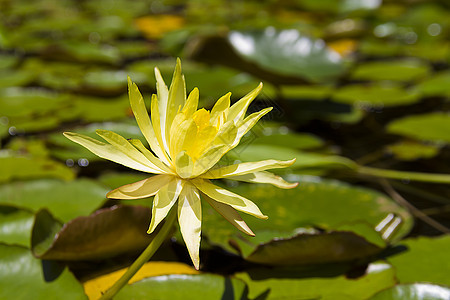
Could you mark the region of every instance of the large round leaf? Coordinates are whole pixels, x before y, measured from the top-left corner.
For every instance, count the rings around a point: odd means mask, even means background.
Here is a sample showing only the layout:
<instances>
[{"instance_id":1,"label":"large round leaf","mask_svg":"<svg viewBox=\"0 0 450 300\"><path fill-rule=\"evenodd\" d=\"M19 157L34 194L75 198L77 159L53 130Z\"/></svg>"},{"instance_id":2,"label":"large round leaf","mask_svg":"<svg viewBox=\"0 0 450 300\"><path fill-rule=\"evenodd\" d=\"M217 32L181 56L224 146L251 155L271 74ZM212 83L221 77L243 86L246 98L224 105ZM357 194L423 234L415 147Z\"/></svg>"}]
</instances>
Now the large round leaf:
<instances>
[{"instance_id":1,"label":"large round leaf","mask_svg":"<svg viewBox=\"0 0 450 300\"><path fill-rule=\"evenodd\" d=\"M39 260L33 257L28 249L16 246L9 246L0 244L0 298L5 299L34 299L38 300L57 299L87 299L81 285L69 271L59 264Z\"/></svg>"},{"instance_id":2,"label":"large round leaf","mask_svg":"<svg viewBox=\"0 0 450 300\"><path fill-rule=\"evenodd\" d=\"M251 270L246 273L240 273L236 276L245 281L249 287L249 298L255 299L259 296L263 299L314 299L333 300L366 299L381 290L389 287L395 284L395 271L390 265L383 263L371 263L367 269L366 274L356 279L351 279L347 278L343 275L337 276L328 274L323 267L317 271L270 269L257 269Z\"/></svg>"},{"instance_id":3,"label":"large round leaf","mask_svg":"<svg viewBox=\"0 0 450 300\"><path fill-rule=\"evenodd\" d=\"M27 208L36 211L42 208L46 208L57 218L66 222L78 216L88 215L101 205L105 200L105 196L108 190L102 186L91 180L83 179L67 182L58 180L46 179L24 182L17 182L0 185L0 204L8 204Z\"/></svg>"},{"instance_id":4,"label":"large round leaf","mask_svg":"<svg viewBox=\"0 0 450 300\"><path fill-rule=\"evenodd\" d=\"M415 283L417 284L401 285L397 285L388 289L382 291L373 296L370 300L396 300L400 299L417 300L446 300L450 299L450 288L442 286L424 283Z\"/></svg>"},{"instance_id":5,"label":"large round leaf","mask_svg":"<svg viewBox=\"0 0 450 300\"><path fill-rule=\"evenodd\" d=\"M230 240L239 245L240 251L245 256L258 248L258 243L266 243L274 239L290 239L306 227L314 226L327 230L338 230L354 232L376 245L383 247L374 233L375 228L386 240L396 240L407 234L411 228L413 220L407 212L386 196L373 190L356 187L337 181L324 180L314 177L299 177L293 176L288 178L300 182L299 187L288 190L279 189L268 185L240 184L230 189L234 192L254 201L260 208L263 213L269 216L269 220L261 220L251 217L243 217L256 235L255 239L241 234L230 224L213 210L209 205L205 205L203 210L204 220L202 227L203 232L212 243L220 245L225 248L234 251L229 245ZM291 252L292 246L298 242L287 243ZM326 261L328 257L324 256L322 260ZM241 247L247 245L246 249Z\"/></svg>"},{"instance_id":6,"label":"large round leaf","mask_svg":"<svg viewBox=\"0 0 450 300\"><path fill-rule=\"evenodd\" d=\"M149 208L138 206L112 206L114 207L102 209L87 217L79 217L72 220L65 224L62 228L52 217L48 212L42 211L38 212L33 230L32 241L32 247L34 255L42 259L55 260L87 260L104 259L112 257L125 253L138 253L146 247L151 241L154 235L149 235L146 233L151 219L151 212Z\"/></svg>"},{"instance_id":7,"label":"large round leaf","mask_svg":"<svg viewBox=\"0 0 450 300\"><path fill-rule=\"evenodd\" d=\"M123 299L143 299L147 298L158 299L171 299L175 300L196 299L200 297L204 299L234 299L238 300L245 296L245 291L246 287L245 283L237 279L210 274L202 274L198 275L167 275L147 278L133 284L125 286L114 298L118 300Z\"/></svg>"},{"instance_id":8,"label":"large round leaf","mask_svg":"<svg viewBox=\"0 0 450 300\"><path fill-rule=\"evenodd\" d=\"M4 205L0 205L0 242L13 245L19 245L29 247L31 238L31 230L33 225L34 215L31 211L17 208L18 207Z\"/></svg>"},{"instance_id":9,"label":"large round leaf","mask_svg":"<svg viewBox=\"0 0 450 300\"><path fill-rule=\"evenodd\" d=\"M275 73L302 78L309 80L318 81L333 78L342 74L346 70L339 54L328 48L323 40L311 38L294 29L277 31L274 27L269 27L262 31L245 32L237 31L233 31L228 35L228 40L234 51L243 58L252 62L263 68Z\"/></svg>"},{"instance_id":10,"label":"large round leaf","mask_svg":"<svg viewBox=\"0 0 450 300\"><path fill-rule=\"evenodd\" d=\"M366 63L358 65L351 75L352 79L373 80L380 80L403 81L408 81L424 77L426 76L429 70L428 65L418 60L407 59L409 60L380 61Z\"/></svg>"},{"instance_id":11,"label":"large round leaf","mask_svg":"<svg viewBox=\"0 0 450 300\"><path fill-rule=\"evenodd\" d=\"M449 143L450 141L450 116L446 113L440 112L409 116L401 119L396 120L390 123L387 128L388 132L405 136L421 140Z\"/></svg>"},{"instance_id":12,"label":"large round leaf","mask_svg":"<svg viewBox=\"0 0 450 300\"><path fill-rule=\"evenodd\" d=\"M400 283L428 282L450 286L450 279L448 270L450 270L450 236L445 235L437 238L421 237L414 239L407 239L402 241L397 247L405 251L388 258L389 262L397 269L397 277Z\"/></svg>"}]
</instances>

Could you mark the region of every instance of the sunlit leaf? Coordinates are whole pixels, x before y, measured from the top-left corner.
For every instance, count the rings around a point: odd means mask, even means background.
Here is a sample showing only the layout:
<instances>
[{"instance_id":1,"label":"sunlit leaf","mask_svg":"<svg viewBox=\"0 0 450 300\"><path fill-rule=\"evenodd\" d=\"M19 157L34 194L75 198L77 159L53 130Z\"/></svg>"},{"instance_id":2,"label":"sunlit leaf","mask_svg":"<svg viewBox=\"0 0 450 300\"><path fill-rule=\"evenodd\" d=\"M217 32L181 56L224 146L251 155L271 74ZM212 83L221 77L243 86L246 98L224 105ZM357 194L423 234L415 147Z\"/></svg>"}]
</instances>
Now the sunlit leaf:
<instances>
[{"instance_id":1,"label":"sunlit leaf","mask_svg":"<svg viewBox=\"0 0 450 300\"><path fill-rule=\"evenodd\" d=\"M447 287L426 283L417 283L413 284L403 284L392 287L382 291L370 298L370 300L395 300L399 299L418 300L446 300L450 298L450 289Z\"/></svg>"},{"instance_id":2,"label":"sunlit leaf","mask_svg":"<svg viewBox=\"0 0 450 300\"><path fill-rule=\"evenodd\" d=\"M397 159L406 161L410 161L420 159L426 159L431 158L435 156L439 153L439 148L434 145L426 145L421 143L410 141L404 141L398 143L387 146L387 151L393 154Z\"/></svg>"},{"instance_id":3,"label":"sunlit leaf","mask_svg":"<svg viewBox=\"0 0 450 300\"><path fill-rule=\"evenodd\" d=\"M105 200L105 196L108 190L102 186L91 180L85 179L81 179L67 182L53 179L42 179L38 180L23 182L17 182L0 185L0 204L8 204L27 208L31 210L36 211L42 208L46 208L57 218L65 222L70 220L78 216L88 215L101 205Z\"/></svg>"},{"instance_id":4,"label":"sunlit leaf","mask_svg":"<svg viewBox=\"0 0 450 300\"><path fill-rule=\"evenodd\" d=\"M0 242L12 245L18 245L28 247L30 246L31 232L32 227L34 218L34 214L27 210L17 208L17 207L5 205L0 205Z\"/></svg>"},{"instance_id":5,"label":"sunlit leaf","mask_svg":"<svg viewBox=\"0 0 450 300\"><path fill-rule=\"evenodd\" d=\"M0 268L3 272L0 272L0 298L7 299L31 299L42 300L51 298L56 299L87 299L84 293L82 286L74 277L67 268L60 264L46 261L42 261L33 257L29 249L17 246L9 246L0 244L0 255L2 258L0 261Z\"/></svg>"},{"instance_id":6,"label":"sunlit leaf","mask_svg":"<svg viewBox=\"0 0 450 300\"><path fill-rule=\"evenodd\" d=\"M409 81L425 77L429 71L428 65L418 60L407 59L407 60L378 61L361 64L352 72L351 76L353 79L366 80L379 80L402 81Z\"/></svg>"},{"instance_id":7,"label":"sunlit leaf","mask_svg":"<svg viewBox=\"0 0 450 300\"><path fill-rule=\"evenodd\" d=\"M400 119L395 120L387 126L387 132L395 134L426 141L431 141L439 143L450 143L450 118L448 114L444 112L436 112L425 114L408 116Z\"/></svg>"},{"instance_id":8,"label":"sunlit leaf","mask_svg":"<svg viewBox=\"0 0 450 300\"><path fill-rule=\"evenodd\" d=\"M395 270L388 264L379 262L370 264L365 274L359 278L351 279L339 274L335 272L326 270L323 266L314 271L305 270L261 269L254 269L244 273L238 273L236 276L246 282L249 287L249 298L254 299L259 299L258 296L264 299L313 299L336 300L352 299L356 300L361 299L366 299L379 291L390 287L395 284Z\"/></svg>"},{"instance_id":9,"label":"sunlit leaf","mask_svg":"<svg viewBox=\"0 0 450 300\"><path fill-rule=\"evenodd\" d=\"M396 268L397 277L400 283L428 282L437 284L450 285L450 279L447 272L450 268L450 236L444 236L432 238L428 237L423 237L407 239L400 242L397 246L398 251L403 251L388 258L389 262Z\"/></svg>"}]
</instances>

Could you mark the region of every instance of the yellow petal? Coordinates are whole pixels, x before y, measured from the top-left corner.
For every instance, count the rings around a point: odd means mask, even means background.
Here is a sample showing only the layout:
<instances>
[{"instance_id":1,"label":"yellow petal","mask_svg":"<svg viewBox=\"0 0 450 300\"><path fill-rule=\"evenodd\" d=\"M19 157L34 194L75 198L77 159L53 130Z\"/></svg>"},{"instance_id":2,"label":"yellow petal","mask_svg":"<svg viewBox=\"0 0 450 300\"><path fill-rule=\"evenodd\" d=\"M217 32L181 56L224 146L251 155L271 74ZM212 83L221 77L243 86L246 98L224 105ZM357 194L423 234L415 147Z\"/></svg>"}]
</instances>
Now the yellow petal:
<instances>
[{"instance_id":1,"label":"yellow petal","mask_svg":"<svg viewBox=\"0 0 450 300\"><path fill-rule=\"evenodd\" d=\"M148 160L145 156L129 143L126 139L119 135L111 131L105 130L96 130L97 134L119 150L124 153L132 159L139 163L144 165L152 169L154 173L158 174L165 173L161 169Z\"/></svg>"},{"instance_id":2,"label":"yellow petal","mask_svg":"<svg viewBox=\"0 0 450 300\"><path fill-rule=\"evenodd\" d=\"M212 207L228 221L237 228L241 231L251 236L255 236L255 235L235 209L230 206L216 201L205 195L202 195L202 198L206 200Z\"/></svg>"},{"instance_id":3,"label":"yellow petal","mask_svg":"<svg viewBox=\"0 0 450 300\"><path fill-rule=\"evenodd\" d=\"M169 175L156 175L146 179L136 182L122 186L111 191L106 195L107 198L116 199L138 199L150 197L156 194L160 189L166 185L171 181L173 177Z\"/></svg>"},{"instance_id":4,"label":"yellow petal","mask_svg":"<svg viewBox=\"0 0 450 300\"><path fill-rule=\"evenodd\" d=\"M219 126L226 122L227 120L222 116L227 116L230 105L230 99L231 93L227 93L227 94L223 96L218 100L214 106L211 111L211 119L210 124L214 126L219 125ZM221 117L221 122L218 122Z\"/></svg>"},{"instance_id":5,"label":"yellow petal","mask_svg":"<svg viewBox=\"0 0 450 300\"><path fill-rule=\"evenodd\" d=\"M155 68L155 75L157 83L157 99L158 109L160 121L159 123L160 127L159 126L160 135L162 139L164 148L169 153L167 140L166 135L166 126L167 114L168 98L169 92L167 87L164 81L158 68ZM154 110L152 106L152 115ZM155 127L155 133L157 130Z\"/></svg>"},{"instance_id":6,"label":"yellow petal","mask_svg":"<svg viewBox=\"0 0 450 300\"><path fill-rule=\"evenodd\" d=\"M198 131L195 137L190 138L188 139L192 139L193 143L190 144L186 149L191 157L196 160L202 155L205 150L211 143L214 139L217 133L217 131L216 127L211 126L207 126L202 129L203 130Z\"/></svg>"},{"instance_id":7,"label":"yellow petal","mask_svg":"<svg viewBox=\"0 0 450 300\"><path fill-rule=\"evenodd\" d=\"M232 176L244 175L245 174L252 173L269 169L290 167L294 163L296 159L293 159L288 161L272 160L268 160L256 162L249 162L231 165L210 170L201 176L201 177L209 179L224 178Z\"/></svg>"},{"instance_id":8,"label":"yellow petal","mask_svg":"<svg viewBox=\"0 0 450 300\"><path fill-rule=\"evenodd\" d=\"M185 114L186 118L190 118L195 112L197 110L199 97L199 92L198 88L194 88L189 95L183 108L182 111Z\"/></svg>"},{"instance_id":9,"label":"yellow petal","mask_svg":"<svg viewBox=\"0 0 450 300\"><path fill-rule=\"evenodd\" d=\"M183 181L172 177L172 180L166 185L159 190L154 199L152 209L152 217L150 225L147 233L150 234L154 231L159 224L167 215L170 210L177 200L183 187Z\"/></svg>"},{"instance_id":10,"label":"yellow petal","mask_svg":"<svg viewBox=\"0 0 450 300\"><path fill-rule=\"evenodd\" d=\"M156 166L158 167L163 171L168 174L173 174L172 170L160 160L156 157L154 156L152 152L145 147L139 139L130 139L129 142L135 147L151 162Z\"/></svg>"},{"instance_id":11,"label":"yellow petal","mask_svg":"<svg viewBox=\"0 0 450 300\"><path fill-rule=\"evenodd\" d=\"M157 156L161 158L164 156L162 150L162 148L155 136L155 132L154 131L145 105L144 100L136 84L131 81L130 77L128 77L128 82L129 98L131 107L136 120L139 127L142 133L149 144L150 147Z\"/></svg>"},{"instance_id":12,"label":"yellow petal","mask_svg":"<svg viewBox=\"0 0 450 300\"><path fill-rule=\"evenodd\" d=\"M232 149L233 148L239 144L241 138L265 115L272 110L272 107L270 107L254 113L245 118L243 121L239 121L236 125L238 128L238 132L236 136L236 138L232 145Z\"/></svg>"},{"instance_id":13,"label":"yellow petal","mask_svg":"<svg viewBox=\"0 0 450 300\"><path fill-rule=\"evenodd\" d=\"M170 132L172 122L176 115L184 106L186 100L186 96L185 81L182 75L181 70L181 62L179 58L178 58L169 92L167 105L165 130L166 134L166 140L168 135Z\"/></svg>"},{"instance_id":14,"label":"yellow petal","mask_svg":"<svg viewBox=\"0 0 450 300\"><path fill-rule=\"evenodd\" d=\"M146 164L143 164L132 159L122 151L112 145L104 143L87 136L75 133L69 132L64 132L64 136L76 143L81 145L96 155L100 157L123 165L133 169L145 172L152 173L162 173L162 171L155 168L150 167Z\"/></svg>"},{"instance_id":15,"label":"yellow petal","mask_svg":"<svg viewBox=\"0 0 450 300\"><path fill-rule=\"evenodd\" d=\"M206 109L202 108L202 109L197 110L193 115L192 117L196 124L199 130L201 130L205 127L209 126L210 124L210 114Z\"/></svg>"},{"instance_id":16,"label":"yellow petal","mask_svg":"<svg viewBox=\"0 0 450 300\"><path fill-rule=\"evenodd\" d=\"M209 182L209 180L199 179L195 179L190 181L203 193L215 200L222 203L227 204L238 210L262 219L267 219L268 217L262 214L258 207L251 201L241 196L231 192L218 186L216 186Z\"/></svg>"},{"instance_id":17,"label":"yellow petal","mask_svg":"<svg viewBox=\"0 0 450 300\"><path fill-rule=\"evenodd\" d=\"M152 95L151 104L151 116L153 128L154 128L155 136L158 142L162 149L162 157L158 157L162 160L163 160L166 165L172 165L172 163L168 154L169 152L168 148L168 144L163 138L161 130L161 122L158 104L158 97L154 94Z\"/></svg>"},{"instance_id":18,"label":"yellow petal","mask_svg":"<svg viewBox=\"0 0 450 300\"><path fill-rule=\"evenodd\" d=\"M194 186L187 182L184 186L179 198L178 205L178 217L180 228L180 230L188 250L190 256L195 268L199 270L199 253L201 234L201 223L202 219L201 206L201 202L199 192Z\"/></svg>"},{"instance_id":19,"label":"yellow petal","mask_svg":"<svg viewBox=\"0 0 450 300\"><path fill-rule=\"evenodd\" d=\"M192 159L186 152L187 151L181 151L177 156L175 166L176 164L176 170L178 175L182 178L188 178L192 176L194 165L194 163Z\"/></svg>"},{"instance_id":20,"label":"yellow petal","mask_svg":"<svg viewBox=\"0 0 450 300\"><path fill-rule=\"evenodd\" d=\"M170 147L171 155L173 158L177 157L178 153L191 147L191 145L195 143L197 131L197 126L192 118L179 122L179 119L183 118L184 114L180 113L174 121L173 126L171 132L171 136ZM178 118L179 115L181 118Z\"/></svg>"},{"instance_id":21,"label":"yellow petal","mask_svg":"<svg viewBox=\"0 0 450 300\"><path fill-rule=\"evenodd\" d=\"M286 181L281 177L269 172L263 171L259 172L257 172L238 176L228 177L228 179L247 182L254 183L264 183L271 184L275 186L280 188L287 189L295 188L298 184L298 182L292 183Z\"/></svg>"},{"instance_id":22,"label":"yellow petal","mask_svg":"<svg viewBox=\"0 0 450 300\"><path fill-rule=\"evenodd\" d=\"M229 120L233 120L237 122L243 119L250 104L256 97L260 92L262 89L263 85L264 84L260 83L257 88L256 88L230 107L227 118Z\"/></svg>"}]
</instances>

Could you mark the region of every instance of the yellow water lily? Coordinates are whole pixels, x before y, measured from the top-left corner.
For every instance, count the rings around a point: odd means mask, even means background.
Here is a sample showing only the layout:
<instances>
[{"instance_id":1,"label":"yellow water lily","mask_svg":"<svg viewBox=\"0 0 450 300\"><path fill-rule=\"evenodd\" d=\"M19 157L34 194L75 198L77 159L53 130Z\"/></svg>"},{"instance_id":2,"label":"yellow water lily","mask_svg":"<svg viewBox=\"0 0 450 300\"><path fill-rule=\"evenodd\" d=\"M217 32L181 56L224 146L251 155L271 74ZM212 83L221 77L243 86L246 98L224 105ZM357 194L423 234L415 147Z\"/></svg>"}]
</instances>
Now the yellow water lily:
<instances>
[{"instance_id":1,"label":"yellow water lily","mask_svg":"<svg viewBox=\"0 0 450 300\"><path fill-rule=\"evenodd\" d=\"M262 219L267 218L253 202L245 198L212 183L213 179L225 178L240 181L272 184L281 188L294 188L298 183L290 183L264 170L288 167L294 163L295 159L288 161L268 160L221 166L217 163L226 153L237 146L241 139L259 120L273 108L266 108L245 117L247 109L252 101L262 89L262 84L234 104L230 106L230 93L220 98L210 111L198 108L199 90L195 87L187 98L184 77L181 72L181 64L178 58L170 88L168 89L158 69L154 68L157 82L157 95L151 95L151 115L149 116L143 98L136 85L128 78L129 99L137 123L151 150L147 149L140 140L132 139L128 140L113 132L106 130L96 130L97 134L104 139L106 143L77 133L65 132L66 137L83 146L98 156L140 171L157 174L146 179L120 187L108 193L106 197L114 199L136 199L154 196L151 221L148 231L149 235L167 215L173 206L177 204L178 219L182 235L195 268L199 269L199 250L201 235L201 199L205 200L226 219L244 233L254 235L236 210L249 214Z\"/></svg>"}]
</instances>

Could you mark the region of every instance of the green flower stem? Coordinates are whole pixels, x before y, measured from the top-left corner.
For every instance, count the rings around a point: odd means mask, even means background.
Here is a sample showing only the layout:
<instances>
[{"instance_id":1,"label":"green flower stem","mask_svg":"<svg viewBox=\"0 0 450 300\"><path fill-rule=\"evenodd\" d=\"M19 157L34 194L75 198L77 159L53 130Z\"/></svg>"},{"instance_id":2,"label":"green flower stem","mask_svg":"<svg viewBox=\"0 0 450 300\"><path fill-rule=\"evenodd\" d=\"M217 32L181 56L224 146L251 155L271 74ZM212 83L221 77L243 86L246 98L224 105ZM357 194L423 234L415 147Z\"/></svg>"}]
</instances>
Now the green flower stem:
<instances>
[{"instance_id":1,"label":"green flower stem","mask_svg":"<svg viewBox=\"0 0 450 300\"><path fill-rule=\"evenodd\" d=\"M440 183L450 183L450 174L423 173L417 172L412 172L392 170L381 169L369 167L359 167L357 170L358 173L368 175L385 178L393 179L406 180L427 182Z\"/></svg>"},{"instance_id":2,"label":"green flower stem","mask_svg":"<svg viewBox=\"0 0 450 300\"><path fill-rule=\"evenodd\" d=\"M176 209L172 209L169 215L166 219L162 227L144 251L128 269L122 276L119 280L115 282L113 286L105 292L99 300L108 300L113 298L129 281L137 272L153 255L161 245L169 234L172 227L176 218Z\"/></svg>"}]
</instances>

